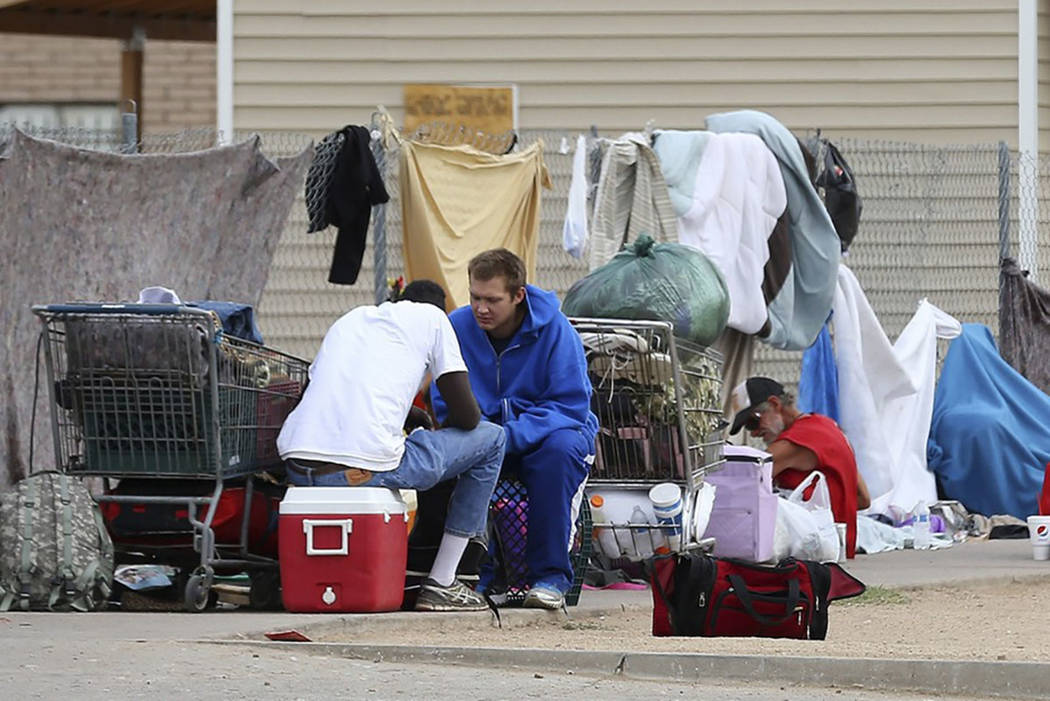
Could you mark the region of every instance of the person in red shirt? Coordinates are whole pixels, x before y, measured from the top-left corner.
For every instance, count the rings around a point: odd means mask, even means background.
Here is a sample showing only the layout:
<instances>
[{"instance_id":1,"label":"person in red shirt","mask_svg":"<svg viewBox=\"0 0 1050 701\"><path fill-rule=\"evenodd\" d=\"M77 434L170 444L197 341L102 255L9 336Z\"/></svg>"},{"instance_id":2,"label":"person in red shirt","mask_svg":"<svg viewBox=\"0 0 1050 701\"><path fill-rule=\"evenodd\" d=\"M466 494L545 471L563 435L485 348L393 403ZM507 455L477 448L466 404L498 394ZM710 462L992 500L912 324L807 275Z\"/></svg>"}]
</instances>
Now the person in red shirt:
<instances>
[{"instance_id":1,"label":"person in red shirt","mask_svg":"<svg viewBox=\"0 0 1050 701\"><path fill-rule=\"evenodd\" d=\"M858 471L853 450L848 440L836 423L829 418L818 414L801 413L795 405L793 396L777 381L766 377L751 377L732 390L732 405L737 410L729 433L736 434L743 428L749 431L751 436L763 440L773 459L772 473L775 486L794 489L814 470L818 470L826 476L835 522L846 524L846 547L848 559L855 556L856 545L857 511L870 506L870 497L863 479Z\"/></svg>"}]
</instances>

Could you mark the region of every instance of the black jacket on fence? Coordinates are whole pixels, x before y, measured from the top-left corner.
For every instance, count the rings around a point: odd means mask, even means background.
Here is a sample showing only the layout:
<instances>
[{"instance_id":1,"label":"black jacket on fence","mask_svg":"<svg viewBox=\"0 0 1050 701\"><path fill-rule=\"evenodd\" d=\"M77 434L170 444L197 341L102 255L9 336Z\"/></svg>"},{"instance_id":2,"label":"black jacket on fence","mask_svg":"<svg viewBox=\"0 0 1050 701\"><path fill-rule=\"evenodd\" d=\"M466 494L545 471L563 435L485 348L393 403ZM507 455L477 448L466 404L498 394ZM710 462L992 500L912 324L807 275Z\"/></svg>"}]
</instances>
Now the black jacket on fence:
<instances>
[{"instance_id":1,"label":"black jacket on fence","mask_svg":"<svg viewBox=\"0 0 1050 701\"><path fill-rule=\"evenodd\" d=\"M351 125L325 137L317 147L314 160L306 179L306 202L309 219L308 233L319 231L330 225L336 226L338 230L328 281L335 284L355 284L362 264L372 206L388 202L390 198L370 148L370 133L365 127Z\"/></svg>"}]
</instances>

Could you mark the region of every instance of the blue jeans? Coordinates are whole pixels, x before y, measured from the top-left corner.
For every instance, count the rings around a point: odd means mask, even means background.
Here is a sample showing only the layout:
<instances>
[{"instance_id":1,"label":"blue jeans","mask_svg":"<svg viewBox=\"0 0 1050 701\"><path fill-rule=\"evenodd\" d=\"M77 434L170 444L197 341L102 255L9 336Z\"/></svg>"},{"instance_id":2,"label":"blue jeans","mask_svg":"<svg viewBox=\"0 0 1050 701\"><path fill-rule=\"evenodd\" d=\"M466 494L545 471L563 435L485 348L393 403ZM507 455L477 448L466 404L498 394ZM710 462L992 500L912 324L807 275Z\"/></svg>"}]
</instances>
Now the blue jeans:
<instances>
[{"instance_id":1,"label":"blue jeans","mask_svg":"<svg viewBox=\"0 0 1050 701\"><path fill-rule=\"evenodd\" d=\"M451 534L468 538L485 534L489 502L503 461L505 437L502 427L482 420L477 427L469 431L451 428L432 431L416 430L406 438L404 455L396 469L386 472L375 472L370 480L356 486L427 490L442 481L458 478L450 501L444 531ZM289 469L287 481L298 486L349 486L344 472L313 475L309 468L303 468L307 475Z\"/></svg>"},{"instance_id":2,"label":"blue jeans","mask_svg":"<svg viewBox=\"0 0 1050 701\"><path fill-rule=\"evenodd\" d=\"M594 452L594 443L583 430L566 428L554 431L539 445L527 454L506 454L503 469L505 476L516 476L526 488L528 503L526 547L527 580L530 587L539 583L566 593L570 589L574 574L570 559L571 535L582 497L582 488L588 476ZM490 565L482 570L482 586L486 589L494 574Z\"/></svg>"}]
</instances>

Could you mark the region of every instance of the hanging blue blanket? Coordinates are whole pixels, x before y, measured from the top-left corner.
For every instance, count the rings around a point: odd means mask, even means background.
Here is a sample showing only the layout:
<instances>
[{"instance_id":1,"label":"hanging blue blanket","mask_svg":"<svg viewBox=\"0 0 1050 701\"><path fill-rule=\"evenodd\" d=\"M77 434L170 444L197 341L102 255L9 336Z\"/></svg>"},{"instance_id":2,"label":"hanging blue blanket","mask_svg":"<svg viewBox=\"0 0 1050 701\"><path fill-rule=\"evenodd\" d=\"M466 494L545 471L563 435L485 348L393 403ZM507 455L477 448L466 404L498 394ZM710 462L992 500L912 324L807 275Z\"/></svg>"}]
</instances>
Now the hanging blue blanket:
<instances>
[{"instance_id":1,"label":"hanging blue blanket","mask_svg":"<svg viewBox=\"0 0 1050 701\"><path fill-rule=\"evenodd\" d=\"M813 344L803 353L801 374L799 385L798 408L805 413L814 413L826 416L839 422L839 395L838 372L827 323L825 323Z\"/></svg>"},{"instance_id":2,"label":"hanging blue blanket","mask_svg":"<svg viewBox=\"0 0 1050 701\"><path fill-rule=\"evenodd\" d=\"M962 334L950 346L936 390L928 449L928 465L937 477L939 489L946 498L959 500L969 511L986 515L1007 514L1023 519L1038 512L1037 503L1046 464L1050 461L1050 397L1032 384L1001 358L990 331L980 324L964 324Z\"/></svg>"}]
</instances>

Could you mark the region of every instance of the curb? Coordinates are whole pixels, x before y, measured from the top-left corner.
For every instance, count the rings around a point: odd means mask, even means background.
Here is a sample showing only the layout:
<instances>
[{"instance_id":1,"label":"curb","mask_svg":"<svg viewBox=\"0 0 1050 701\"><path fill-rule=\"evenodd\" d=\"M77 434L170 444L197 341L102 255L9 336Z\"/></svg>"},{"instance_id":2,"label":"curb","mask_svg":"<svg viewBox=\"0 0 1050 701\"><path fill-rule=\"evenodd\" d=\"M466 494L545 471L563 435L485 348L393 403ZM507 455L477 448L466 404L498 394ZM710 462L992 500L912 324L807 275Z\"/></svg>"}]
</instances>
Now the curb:
<instances>
[{"instance_id":1,"label":"curb","mask_svg":"<svg viewBox=\"0 0 1050 701\"><path fill-rule=\"evenodd\" d=\"M261 648L279 648L286 651L380 662L440 664L452 664L474 667L523 669L536 672L581 674L600 677L616 675L639 680L672 681L684 683L718 680L777 682L812 687L849 687L873 690L930 693L975 697L1002 696L1027 699L1044 699L1050 696L1050 663L953 660L896 660L872 658L778 657L684 653L639 653L629 652L379 645L336 643L296 643L231 640L214 640L206 643Z\"/></svg>"}]
</instances>

